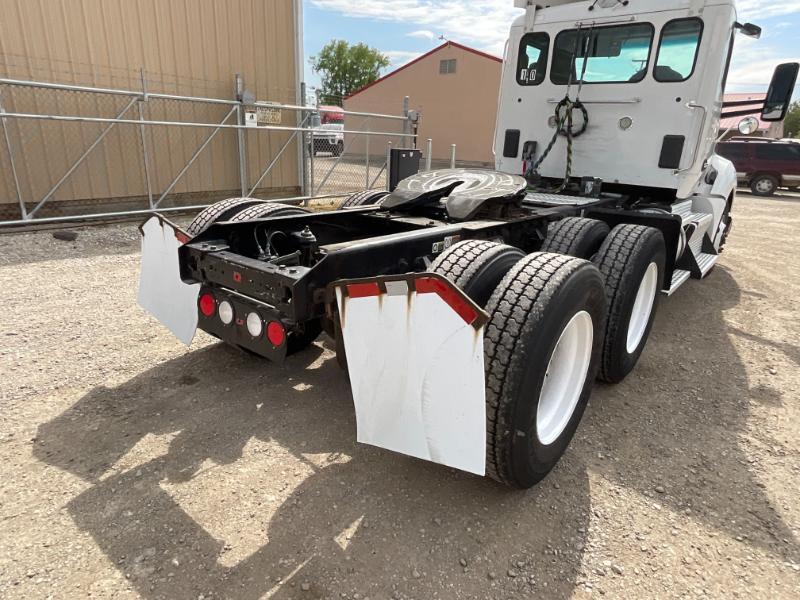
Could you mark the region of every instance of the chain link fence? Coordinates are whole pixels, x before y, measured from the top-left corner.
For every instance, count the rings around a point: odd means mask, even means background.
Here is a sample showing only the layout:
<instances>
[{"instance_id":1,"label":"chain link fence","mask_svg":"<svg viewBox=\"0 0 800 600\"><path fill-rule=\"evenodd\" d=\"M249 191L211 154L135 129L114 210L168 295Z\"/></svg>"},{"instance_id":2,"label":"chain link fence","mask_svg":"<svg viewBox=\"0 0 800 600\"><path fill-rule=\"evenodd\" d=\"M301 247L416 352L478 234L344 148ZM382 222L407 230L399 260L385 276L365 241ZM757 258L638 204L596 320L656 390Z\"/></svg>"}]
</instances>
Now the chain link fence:
<instances>
[{"instance_id":1,"label":"chain link fence","mask_svg":"<svg viewBox=\"0 0 800 600\"><path fill-rule=\"evenodd\" d=\"M323 125L326 110L282 104L148 93L144 82L141 91L96 88L4 79L0 81L0 225L97 217L106 217L203 207L226 197L245 196L309 203L318 198L341 196L367 188L386 188L387 150L391 147L414 147L413 122L407 116L341 112L341 117Z\"/></svg>"}]
</instances>

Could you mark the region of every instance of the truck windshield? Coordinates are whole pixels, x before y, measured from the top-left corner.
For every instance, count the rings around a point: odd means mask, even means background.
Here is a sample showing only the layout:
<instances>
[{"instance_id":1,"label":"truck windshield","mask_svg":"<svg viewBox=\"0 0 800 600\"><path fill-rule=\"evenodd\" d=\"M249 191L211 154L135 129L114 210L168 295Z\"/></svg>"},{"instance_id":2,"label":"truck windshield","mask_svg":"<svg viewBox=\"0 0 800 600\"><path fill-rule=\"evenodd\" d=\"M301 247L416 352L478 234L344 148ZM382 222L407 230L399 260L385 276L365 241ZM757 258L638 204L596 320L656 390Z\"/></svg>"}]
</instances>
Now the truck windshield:
<instances>
[{"instance_id":1,"label":"truck windshield","mask_svg":"<svg viewBox=\"0 0 800 600\"><path fill-rule=\"evenodd\" d=\"M654 33L654 27L650 24L632 24L591 29L562 31L556 38L553 51L554 55L551 76L552 82L557 85L566 85L571 81L577 84L585 67L584 84L641 82L647 72Z\"/></svg>"}]
</instances>

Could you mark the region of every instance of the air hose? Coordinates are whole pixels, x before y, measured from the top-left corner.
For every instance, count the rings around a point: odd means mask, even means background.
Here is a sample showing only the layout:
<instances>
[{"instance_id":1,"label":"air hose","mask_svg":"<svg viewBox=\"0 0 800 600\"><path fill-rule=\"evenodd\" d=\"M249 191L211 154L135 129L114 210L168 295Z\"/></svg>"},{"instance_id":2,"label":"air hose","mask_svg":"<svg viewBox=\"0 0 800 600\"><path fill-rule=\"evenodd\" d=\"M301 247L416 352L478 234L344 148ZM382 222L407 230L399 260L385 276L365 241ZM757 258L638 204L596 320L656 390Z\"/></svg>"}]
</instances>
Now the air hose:
<instances>
[{"instance_id":1,"label":"air hose","mask_svg":"<svg viewBox=\"0 0 800 600\"><path fill-rule=\"evenodd\" d=\"M554 135L540 157L527 168L525 176L529 182L538 176L538 169L550 153L560 135L567 137L567 158L565 175L561 185L549 193L558 194L563 192L569 183L571 177L573 158L573 139L583 134L587 130L589 122L588 110L580 100L580 96L588 63L588 48L585 54L577 93L574 102L570 97L573 69L570 69L570 76L565 97L556 106L554 116L556 125ZM580 110L583 117L583 124L579 130L574 131L573 115L575 110ZM581 38L581 29L579 25L576 35L576 41L571 61L573 66L577 57ZM587 41L590 41L594 26L589 31Z\"/></svg>"}]
</instances>

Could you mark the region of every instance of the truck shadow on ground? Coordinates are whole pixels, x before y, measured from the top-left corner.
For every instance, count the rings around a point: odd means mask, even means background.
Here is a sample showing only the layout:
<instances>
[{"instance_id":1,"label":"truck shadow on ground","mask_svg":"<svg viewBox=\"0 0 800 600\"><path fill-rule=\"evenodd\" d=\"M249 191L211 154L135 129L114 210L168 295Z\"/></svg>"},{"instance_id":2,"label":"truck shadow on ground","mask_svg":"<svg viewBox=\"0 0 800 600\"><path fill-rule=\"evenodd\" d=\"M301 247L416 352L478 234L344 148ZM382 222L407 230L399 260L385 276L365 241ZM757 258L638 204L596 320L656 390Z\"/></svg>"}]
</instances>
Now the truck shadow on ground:
<instances>
[{"instance_id":1,"label":"truck shadow on ground","mask_svg":"<svg viewBox=\"0 0 800 600\"><path fill-rule=\"evenodd\" d=\"M332 597L357 592L363 597L431 597L457 588L465 596L542 594L556 599L570 596L581 580L590 516L589 471L618 486L634 490L687 520L694 519L744 543L782 557L798 559L796 540L761 488L738 438L746 433L751 392L744 367L730 341L721 312L739 302L738 286L727 272L719 268L706 285L689 285L683 294L664 301L649 349L635 374L620 387L600 386L574 443L558 469L532 492L511 492L489 481L354 443L355 422L349 388L329 349L316 345L279 368L218 344L177 358L112 389L96 388L63 414L39 428L35 456L92 484L68 503L70 515L145 598L241 597ZM257 542L240 554L217 531L221 529ZM722 379L707 374L726 369Z\"/></svg>"},{"instance_id":2,"label":"truck shadow on ground","mask_svg":"<svg viewBox=\"0 0 800 600\"><path fill-rule=\"evenodd\" d=\"M531 492L512 492L490 481L355 443L355 421L349 387L330 351L316 346L278 367L218 344L167 362L114 389L96 388L65 413L39 428L35 453L40 460L63 469L93 484L67 504L70 514L145 598L235 597L240 598L339 597L342 592L372 597L429 598L453 585L482 598L502 580L504 594L511 587L524 594L540 588L555 597L568 597L574 589L587 536L590 509L587 471L576 455L559 467L559 490L547 484ZM254 548L235 560L227 558L241 550L212 532L215 517L234 538L259 539ZM161 435L167 450L146 452ZM180 486L202 482L183 495ZM211 499L199 501L192 490Z\"/></svg>"},{"instance_id":3,"label":"truck shadow on ground","mask_svg":"<svg viewBox=\"0 0 800 600\"><path fill-rule=\"evenodd\" d=\"M605 460L587 460L592 469L625 487L636 489L658 507L662 505L675 513L678 535L684 520L702 521L737 541L760 549L785 560L798 561L800 549L794 534L765 494L760 478L765 474L760 464L745 451L745 438L751 438L777 462L782 462L782 440L775 439L749 421L751 404L781 405L782 396L775 388L752 384L731 338L741 333L723 320L723 312L736 306L744 294L728 271L719 266L704 282L690 281L675 297L663 299L647 350L635 372L621 386L600 386L594 394L590 414L579 436L605 454ZM771 344L757 336L747 336L764 344Z\"/></svg>"}]
</instances>

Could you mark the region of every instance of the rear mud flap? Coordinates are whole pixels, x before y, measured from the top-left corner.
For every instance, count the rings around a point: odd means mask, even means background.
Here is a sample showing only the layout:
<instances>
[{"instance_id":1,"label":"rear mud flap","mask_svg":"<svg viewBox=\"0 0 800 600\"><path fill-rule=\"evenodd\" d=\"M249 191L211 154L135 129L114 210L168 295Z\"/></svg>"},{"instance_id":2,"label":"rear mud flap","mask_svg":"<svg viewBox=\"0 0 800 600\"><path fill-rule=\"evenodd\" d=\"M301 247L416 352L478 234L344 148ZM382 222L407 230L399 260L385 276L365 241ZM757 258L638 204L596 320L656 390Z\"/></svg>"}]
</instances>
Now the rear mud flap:
<instances>
[{"instance_id":1,"label":"rear mud flap","mask_svg":"<svg viewBox=\"0 0 800 600\"><path fill-rule=\"evenodd\" d=\"M335 288L357 419L358 441L480 475L485 475L485 447L486 423L483 336L487 315L453 284L439 275L423 273L401 277L335 282Z\"/></svg>"},{"instance_id":2,"label":"rear mud flap","mask_svg":"<svg viewBox=\"0 0 800 600\"><path fill-rule=\"evenodd\" d=\"M164 325L181 341L188 346L192 341L196 331L198 322L198 311L197 306L200 284L186 284L181 279L180 274L178 248L189 239L184 232L158 214L141 225L140 230L142 238L142 252L138 302L142 307Z\"/></svg>"}]
</instances>

